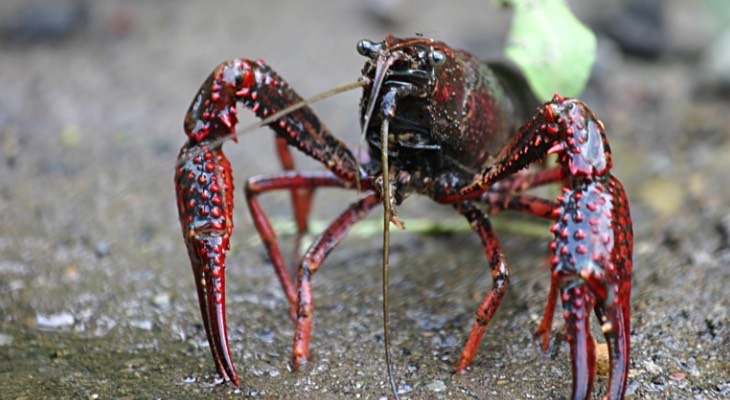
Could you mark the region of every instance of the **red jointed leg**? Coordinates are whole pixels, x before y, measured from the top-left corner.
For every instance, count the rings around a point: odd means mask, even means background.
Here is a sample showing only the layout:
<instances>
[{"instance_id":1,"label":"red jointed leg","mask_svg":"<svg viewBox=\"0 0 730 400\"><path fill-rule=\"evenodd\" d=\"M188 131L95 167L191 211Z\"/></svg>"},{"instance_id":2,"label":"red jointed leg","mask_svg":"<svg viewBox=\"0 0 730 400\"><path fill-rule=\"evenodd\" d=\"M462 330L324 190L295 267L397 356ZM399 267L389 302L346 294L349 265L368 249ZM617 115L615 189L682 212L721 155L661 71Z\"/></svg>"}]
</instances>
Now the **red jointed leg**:
<instances>
[{"instance_id":1,"label":"red jointed leg","mask_svg":"<svg viewBox=\"0 0 730 400\"><path fill-rule=\"evenodd\" d=\"M529 195L512 194L495 191L490 190L482 195L481 200L485 202L489 208L490 215L493 215L506 209L523 212L539 217L553 219L560 213L560 207L556 202ZM556 303L558 296L558 284L557 280L552 279L545 309L542 320L534 336L542 340L541 348L543 352L549 352L550 336ZM541 181L541 184L554 183L553 179ZM533 187L529 186L525 190ZM535 180L531 182L539 182Z\"/></svg>"},{"instance_id":2,"label":"red jointed leg","mask_svg":"<svg viewBox=\"0 0 730 400\"><path fill-rule=\"evenodd\" d=\"M495 215L505 210L510 210L517 211L543 218L554 219L555 213L559 208L556 202L531 195L516 195L490 191L483 194L480 200L488 206L489 210L489 215Z\"/></svg>"},{"instance_id":3,"label":"red jointed leg","mask_svg":"<svg viewBox=\"0 0 730 400\"><path fill-rule=\"evenodd\" d=\"M555 279L551 279L551 283L548 296L548 300L545 309L542 320L534 336L542 340L541 348L544 353L547 353L549 349L550 339L550 335L552 328L552 324L554 316L555 308L558 296L558 281Z\"/></svg>"},{"instance_id":4,"label":"red jointed leg","mask_svg":"<svg viewBox=\"0 0 730 400\"><path fill-rule=\"evenodd\" d=\"M292 315L296 309L297 293L281 253L275 233L268 218L262 208L258 200L259 195L266 192L276 190L307 191L311 193L315 188L330 187L347 187L351 186L328 171L300 172L291 171L268 175L253 177L248 180L245 187L245 194L252 219L259 235L266 248L276 274L289 301Z\"/></svg>"},{"instance_id":5,"label":"red jointed leg","mask_svg":"<svg viewBox=\"0 0 730 400\"><path fill-rule=\"evenodd\" d=\"M562 167L558 166L552 168L535 171L521 171L498 182L489 188L489 192L496 192L506 194L520 194L530 189L549 184L560 183L565 175Z\"/></svg>"},{"instance_id":6,"label":"red jointed leg","mask_svg":"<svg viewBox=\"0 0 730 400\"><path fill-rule=\"evenodd\" d=\"M293 365L295 370L308 361L310 355L309 351L314 305L314 300L311 280L327 256L343 239L353 225L365 217L372 209L380 203L380 196L374 192L366 192L360 200L353 204L335 220L329 226L313 243L303 257L299 267L298 278L298 301L296 326L293 349Z\"/></svg>"},{"instance_id":7,"label":"red jointed leg","mask_svg":"<svg viewBox=\"0 0 730 400\"><path fill-rule=\"evenodd\" d=\"M507 290L509 279L509 272L505 257L502 253L500 243L487 217L475 206L469 202L454 203L456 210L466 217L472 228L479 236L482 241L489 265L493 282L492 287L477 311L476 318L469 337L457 365L456 373L460 374L470 365L491 319L498 308Z\"/></svg>"},{"instance_id":8,"label":"red jointed leg","mask_svg":"<svg viewBox=\"0 0 730 400\"><path fill-rule=\"evenodd\" d=\"M314 189L296 189L292 188L291 193L293 212L297 227L297 233L292 252L292 260L298 261L301 241L303 237L307 232L308 228L308 218L311 208L311 204L314 192ZM277 136L276 143L277 153L279 157L282 167L286 171L291 171L295 169L295 164L286 139Z\"/></svg>"},{"instance_id":9,"label":"red jointed leg","mask_svg":"<svg viewBox=\"0 0 730 400\"><path fill-rule=\"evenodd\" d=\"M541 186L562 182L564 172L560 166L550 169L533 172L521 171L496 183L486 191L479 196L479 201L485 203L489 209L489 215L495 215L504 210L518 211L544 218L554 218L553 212L558 207L555 202L531 195L521 194L525 191Z\"/></svg>"}]
</instances>

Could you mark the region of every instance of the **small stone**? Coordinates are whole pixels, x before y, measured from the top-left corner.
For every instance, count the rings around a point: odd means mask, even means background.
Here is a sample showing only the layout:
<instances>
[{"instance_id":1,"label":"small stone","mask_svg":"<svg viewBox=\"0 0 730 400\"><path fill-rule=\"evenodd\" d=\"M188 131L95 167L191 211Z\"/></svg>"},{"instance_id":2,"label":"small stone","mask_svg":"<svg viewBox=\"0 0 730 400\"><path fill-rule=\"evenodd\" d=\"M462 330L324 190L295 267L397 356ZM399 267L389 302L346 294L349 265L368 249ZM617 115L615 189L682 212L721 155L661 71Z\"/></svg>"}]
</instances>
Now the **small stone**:
<instances>
[{"instance_id":1,"label":"small stone","mask_svg":"<svg viewBox=\"0 0 730 400\"><path fill-rule=\"evenodd\" d=\"M153 325L152 321L148 320L131 320L133 321L129 321L130 326L140 329L144 330L149 331L152 329Z\"/></svg>"},{"instance_id":2,"label":"small stone","mask_svg":"<svg viewBox=\"0 0 730 400\"><path fill-rule=\"evenodd\" d=\"M131 369L139 369L145 366L146 362L147 361L143 358L134 358L136 359L131 359L127 361L127 367Z\"/></svg>"},{"instance_id":3,"label":"small stone","mask_svg":"<svg viewBox=\"0 0 730 400\"><path fill-rule=\"evenodd\" d=\"M678 382L683 380L686 379L686 378L688 374L683 372L675 372L670 375L670 379Z\"/></svg>"},{"instance_id":4,"label":"small stone","mask_svg":"<svg viewBox=\"0 0 730 400\"><path fill-rule=\"evenodd\" d=\"M405 394L409 393L413 391L413 387L410 385L406 383L399 386L397 390L398 394Z\"/></svg>"},{"instance_id":5,"label":"small stone","mask_svg":"<svg viewBox=\"0 0 730 400\"><path fill-rule=\"evenodd\" d=\"M72 36L76 33L82 31L89 23L90 2L86 0L63 0L59 1L39 0L19 2L23 7L17 7L8 16L4 15L0 24L0 37L11 42L29 44L58 41Z\"/></svg>"},{"instance_id":6,"label":"small stone","mask_svg":"<svg viewBox=\"0 0 730 400\"><path fill-rule=\"evenodd\" d=\"M97 243L94 249L94 253L98 258L102 258L108 256L110 253L110 245L106 242L101 242Z\"/></svg>"},{"instance_id":7,"label":"small stone","mask_svg":"<svg viewBox=\"0 0 730 400\"><path fill-rule=\"evenodd\" d=\"M54 351L52 355L51 356L52 359L57 359L65 357L68 355L68 352L62 349L61 349Z\"/></svg>"},{"instance_id":8,"label":"small stone","mask_svg":"<svg viewBox=\"0 0 730 400\"><path fill-rule=\"evenodd\" d=\"M427 389L434 392L440 392L446 390L446 386L444 382L440 380L435 380L426 385Z\"/></svg>"},{"instance_id":9,"label":"small stone","mask_svg":"<svg viewBox=\"0 0 730 400\"><path fill-rule=\"evenodd\" d=\"M61 132L60 137L60 141L62 146L69 149L74 148L81 142L82 136L80 132L77 127L72 126L68 126Z\"/></svg>"},{"instance_id":10,"label":"small stone","mask_svg":"<svg viewBox=\"0 0 730 400\"><path fill-rule=\"evenodd\" d=\"M667 218L676 214L685 201L685 191L677 182L668 178L657 177L646 180L638 194L639 199L654 212L661 217Z\"/></svg>"},{"instance_id":11,"label":"small stone","mask_svg":"<svg viewBox=\"0 0 730 400\"><path fill-rule=\"evenodd\" d=\"M664 3L660 0L630 0L625 3L624 9L612 19L606 23L606 32L625 52L645 57L658 57L667 47L663 15Z\"/></svg>"},{"instance_id":12,"label":"small stone","mask_svg":"<svg viewBox=\"0 0 730 400\"><path fill-rule=\"evenodd\" d=\"M269 344L274 342L275 338L275 334L272 331L268 330L262 330L264 331L260 331L257 335L258 339L265 343Z\"/></svg>"},{"instance_id":13,"label":"small stone","mask_svg":"<svg viewBox=\"0 0 730 400\"><path fill-rule=\"evenodd\" d=\"M163 292L157 294L153 296L152 300L152 304L159 308L164 309L166 309L170 307L171 302L171 298L172 296L170 292Z\"/></svg>"},{"instance_id":14,"label":"small stone","mask_svg":"<svg viewBox=\"0 0 730 400\"><path fill-rule=\"evenodd\" d=\"M652 361L645 361L644 364L646 371L653 375L658 375L663 373L663 369L658 365Z\"/></svg>"},{"instance_id":15,"label":"small stone","mask_svg":"<svg viewBox=\"0 0 730 400\"><path fill-rule=\"evenodd\" d=\"M603 377L608 377L610 370L610 363L609 352L607 343L597 343L595 348L596 368L596 375Z\"/></svg>"},{"instance_id":16,"label":"small stone","mask_svg":"<svg viewBox=\"0 0 730 400\"><path fill-rule=\"evenodd\" d=\"M72 314L68 312L60 312L60 313L48 315L36 315L36 323L39 328L44 329L53 329L60 328L72 325L75 321L75 320Z\"/></svg>"},{"instance_id":17,"label":"small stone","mask_svg":"<svg viewBox=\"0 0 730 400\"><path fill-rule=\"evenodd\" d=\"M13 342L13 336L7 334L1 333L0 334L0 346L8 346L12 344Z\"/></svg>"},{"instance_id":18,"label":"small stone","mask_svg":"<svg viewBox=\"0 0 730 400\"><path fill-rule=\"evenodd\" d=\"M70 265L65 268L64 269L63 273L66 278L74 280L79 278L79 270L78 266L74 265Z\"/></svg>"},{"instance_id":19,"label":"small stone","mask_svg":"<svg viewBox=\"0 0 730 400\"><path fill-rule=\"evenodd\" d=\"M701 72L700 79L700 85L710 91L721 91L730 89L730 72L728 72L728 66L730 66L730 54L727 53L730 48L730 30L727 30L705 51L699 66Z\"/></svg>"}]
</instances>

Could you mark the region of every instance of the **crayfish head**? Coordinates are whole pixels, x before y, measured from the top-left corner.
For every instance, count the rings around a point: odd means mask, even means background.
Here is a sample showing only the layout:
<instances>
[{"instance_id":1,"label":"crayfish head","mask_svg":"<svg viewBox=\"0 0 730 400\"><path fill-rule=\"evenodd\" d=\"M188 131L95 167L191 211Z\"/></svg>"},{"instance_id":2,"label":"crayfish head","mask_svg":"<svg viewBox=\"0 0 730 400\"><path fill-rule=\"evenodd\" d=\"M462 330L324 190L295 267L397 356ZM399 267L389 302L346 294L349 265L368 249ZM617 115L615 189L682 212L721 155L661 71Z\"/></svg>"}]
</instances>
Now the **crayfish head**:
<instances>
[{"instance_id":1,"label":"crayfish head","mask_svg":"<svg viewBox=\"0 0 730 400\"><path fill-rule=\"evenodd\" d=\"M441 43L421 37L403 39L387 36L382 42L376 42L361 39L357 46L358 53L368 58L363 68L361 79L364 83L360 107L363 138L368 144L371 158L375 162L374 171L384 171L383 165L377 163L382 153L387 152L391 171L395 174L402 171L423 176L431 176L441 165L441 144L433 135L432 110L431 103L437 83L437 75L439 70L447 67L451 61L449 57L451 50ZM387 138L384 144L381 126L387 118L389 124Z\"/></svg>"}]
</instances>

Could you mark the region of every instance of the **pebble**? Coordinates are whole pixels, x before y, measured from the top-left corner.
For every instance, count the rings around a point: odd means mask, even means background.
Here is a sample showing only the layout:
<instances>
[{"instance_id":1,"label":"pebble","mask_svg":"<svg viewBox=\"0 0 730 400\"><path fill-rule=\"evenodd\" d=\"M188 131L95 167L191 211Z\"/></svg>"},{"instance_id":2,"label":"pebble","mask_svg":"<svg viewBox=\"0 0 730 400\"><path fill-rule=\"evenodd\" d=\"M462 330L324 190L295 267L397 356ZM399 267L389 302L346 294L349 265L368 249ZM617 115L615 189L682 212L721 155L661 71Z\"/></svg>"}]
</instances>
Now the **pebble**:
<instances>
[{"instance_id":1,"label":"pebble","mask_svg":"<svg viewBox=\"0 0 730 400\"><path fill-rule=\"evenodd\" d=\"M647 372L654 375L658 375L663 373L663 369L658 365L652 361L650 360L649 360L644 362L644 366Z\"/></svg>"},{"instance_id":2,"label":"pebble","mask_svg":"<svg viewBox=\"0 0 730 400\"><path fill-rule=\"evenodd\" d=\"M265 343L269 344L274 342L275 338L275 334L272 331L268 330L262 330L264 331L260 331L257 335L258 339Z\"/></svg>"},{"instance_id":3,"label":"pebble","mask_svg":"<svg viewBox=\"0 0 730 400\"><path fill-rule=\"evenodd\" d=\"M680 210L685 200L685 191L683 187L675 181L669 178L659 177L655 177L646 180L644 184L638 192L638 198L647 206L659 216L665 218L670 217Z\"/></svg>"},{"instance_id":4,"label":"pebble","mask_svg":"<svg viewBox=\"0 0 730 400\"><path fill-rule=\"evenodd\" d=\"M152 329L153 325L152 321L148 320L131 320L130 322L129 320L129 325L135 328L136 328L149 331Z\"/></svg>"},{"instance_id":5,"label":"pebble","mask_svg":"<svg viewBox=\"0 0 730 400\"><path fill-rule=\"evenodd\" d=\"M30 0L21 7L6 9L8 13L4 15L0 24L0 33L6 40L21 43L35 43L60 40L68 37L81 30L88 23L89 5L87 0Z\"/></svg>"},{"instance_id":6,"label":"pebble","mask_svg":"<svg viewBox=\"0 0 730 400\"><path fill-rule=\"evenodd\" d=\"M434 392L440 392L446 390L446 386L444 382L440 380L435 380L426 385L427 389Z\"/></svg>"},{"instance_id":7,"label":"pebble","mask_svg":"<svg viewBox=\"0 0 730 400\"><path fill-rule=\"evenodd\" d=\"M413 387L410 385L406 383L407 384L403 384L398 387L398 394L405 394L409 393L413 391Z\"/></svg>"},{"instance_id":8,"label":"pebble","mask_svg":"<svg viewBox=\"0 0 730 400\"><path fill-rule=\"evenodd\" d=\"M13 342L13 336L7 334L1 333L0 334L0 346L8 346L12 344Z\"/></svg>"},{"instance_id":9,"label":"pebble","mask_svg":"<svg viewBox=\"0 0 730 400\"><path fill-rule=\"evenodd\" d=\"M64 148L68 149L72 149L78 146L83 139L82 135L77 127L73 126L68 126L62 130L59 136L60 143Z\"/></svg>"},{"instance_id":10,"label":"pebble","mask_svg":"<svg viewBox=\"0 0 730 400\"><path fill-rule=\"evenodd\" d=\"M718 93L730 91L730 29L728 29L709 46L703 53L699 65L699 81L698 83L700 90L712 93Z\"/></svg>"},{"instance_id":11,"label":"pebble","mask_svg":"<svg viewBox=\"0 0 730 400\"><path fill-rule=\"evenodd\" d=\"M162 309L166 309L170 308L172 295L170 292L162 292L153 296L152 301L153 305L157 307Z\"/></svg>"},{"instance_id":12,"label":"pebble","mask_svg":"<svg viewBox=\"0 0 730 400\"><path fill-rule=\"evenodd\" d=\"M48 315L40 315L40 314L36 316L36 323L39 328L53 329L60 328L72 325L75 321L73 315L68 312L60 312L60 313Z\"/></svg>"},{"instance_id":13,"label":"pebble","mask_svg":"<svg viewBox=\"0 0 730 400\"><path fill-rule=\"evenodd\" d=\"M596 343L595 349L596 365L596 374L601 377L608 378L610 371L610 362L608 344L606 343Z\"/></svg>"},{"instance_id":14,"label":"pebble","mask_svg":"<svg viewBox=\"0 0 730 400\"><path fill-rule=\"evenodd\" d=\"M666 49L666 43L664 31L663 11L664 7L663 0L630 0L625 5L621 13L607 23L605 28L606 32L625 52L644 57L657 57Z\"/></svg>"},{"instance_id":15,"label":"pebble","mask_svg":"<svg viewBox=\"0 0 730 400\"><path fill-rule=\"evenodd\" d=\"M110 247L109 243L103 241L98 243L97 243L94 249L94 253L98 258L102 258L108 256L110 253Z\"/></svg>"}]
</instances>

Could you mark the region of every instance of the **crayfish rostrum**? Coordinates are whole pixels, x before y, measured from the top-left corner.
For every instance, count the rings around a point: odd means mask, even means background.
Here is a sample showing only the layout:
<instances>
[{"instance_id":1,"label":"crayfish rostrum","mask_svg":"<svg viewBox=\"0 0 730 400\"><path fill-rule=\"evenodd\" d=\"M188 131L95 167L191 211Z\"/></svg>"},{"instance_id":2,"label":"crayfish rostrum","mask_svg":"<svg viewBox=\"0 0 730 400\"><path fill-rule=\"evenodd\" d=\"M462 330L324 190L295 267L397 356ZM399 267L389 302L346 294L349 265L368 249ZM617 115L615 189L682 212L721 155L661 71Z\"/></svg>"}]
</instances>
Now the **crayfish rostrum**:
<instances>
[{"instance_id":1,"label":"crayfish rostrum","mask_svg":"<svg viewBox=\"0 0 730 400\"><path fill-rule=\"evenodd\" d=\"M388 35L382 42L360 41L357 51L367 58L360 81L364 93L360 107L362 128L371 157L361 163L338 137L334 136L283 79L263 61L238 59L221 63L209 76L196 95L185 118L184 129L189 138L181 150L175 178L181 226L193 269L203 322L217 371L225 379L239 385L228 343L225 306L225 258L232 232L233 182L229 163L220 146L228 138L235 138L237 103L251 110L275 132L278 156L285 171L248 178L244 189L249 210L289 302L296 325L293 350L294 369L308 360L314 306L311 280L321 264L352 227L379 204L398 206L411 194L420 194L452 207L466 218L483 243L493 282L481 305L455 371L460 374L470 365L488 325L509 286L509 268L488 214L508 209L554 220L551 250L552 280L546 311L538 332L546 346L556 300L562 301L573 370L572 398L590 398L595 374L595 344L590 332L590 313L594 310L609 346L610 370L607 397L614 400L624 396L629 368L632 232L628 201L621 183L611 175L612 157L603 125L583 102L558 96L538 107L523 124L521 120L525 105L506 78L471 55L424 37L401 39ZM271 191L290 191L299 234L306 232L309 209L314 191L325 186L361 191L361 195L346 208L313 243L299 261L296 281L289 275L272 227L259 202L259 195ZM290 148L298 149L327 167L321 171L295 171ZM526 193L528 189L547 184L562 185L562 194L554 201ZM525 168L551 154L557 155L556 167L529 171Z\"/></svg>"}]
</instances>

